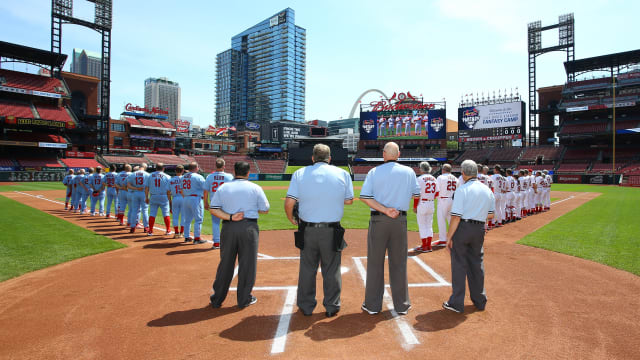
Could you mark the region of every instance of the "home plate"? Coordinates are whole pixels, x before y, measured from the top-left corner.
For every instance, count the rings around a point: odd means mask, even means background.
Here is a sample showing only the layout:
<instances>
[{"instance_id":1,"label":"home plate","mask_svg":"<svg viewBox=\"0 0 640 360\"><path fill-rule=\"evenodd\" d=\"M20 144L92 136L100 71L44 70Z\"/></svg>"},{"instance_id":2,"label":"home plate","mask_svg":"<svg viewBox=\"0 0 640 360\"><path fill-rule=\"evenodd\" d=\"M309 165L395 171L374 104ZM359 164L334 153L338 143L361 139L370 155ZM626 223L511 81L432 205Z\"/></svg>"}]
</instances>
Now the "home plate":
<instances>
[{"instance_id":1,"label":"home plate","mask_svg":"<svg viewBox=\"0 0 640 360\"><path fill-rule=\"evenodd\" d=\"M343 274L349 271L349 268L347 267L342 266L341 269L341 274ZM321 268L318 268L318 272L321 273Z\"/></svg>"}]
</instances>

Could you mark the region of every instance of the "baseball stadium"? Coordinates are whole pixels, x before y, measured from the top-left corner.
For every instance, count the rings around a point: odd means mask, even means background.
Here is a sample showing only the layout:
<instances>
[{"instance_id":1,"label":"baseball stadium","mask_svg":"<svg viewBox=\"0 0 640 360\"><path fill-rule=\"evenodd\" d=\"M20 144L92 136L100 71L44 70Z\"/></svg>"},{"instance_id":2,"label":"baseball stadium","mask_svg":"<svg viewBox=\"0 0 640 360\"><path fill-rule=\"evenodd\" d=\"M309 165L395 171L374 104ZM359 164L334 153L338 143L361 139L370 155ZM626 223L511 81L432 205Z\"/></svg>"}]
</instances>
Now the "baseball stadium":
<instances>
[{"instance_id":1,"label":"baseball stadium","mask_svg":"<svg viewBox=\"0 0 640 360\"><path fill-rule=\"evenodd\" d=\"M171 121L167 110L128 103L117 118L110 117L111 71L112 0L95 0L95 22L73 18L70 0L51 0L51 50L0 41L0 225L0 359L89 358L93 359L258 358L409 358L503 358L640 359L640 226L636 218L640 196L640 49L574 60L573 14L560 16L556 25L542 26L539 21L528 24L529 86L528 99L513 91L491 96L464 95L457 106L457 119L448 119L445 101L429 101L416 91L392 90L378 100L366 103L356 99L353 133L360 135L352 149L328 124L280 120L267 123L248 122L198 129L180 121ZM406 268L411 309L401 314L394 309L389 269L385 266L383 309L373 316L364 307L372 210L360 193L372 170L388 163L385 145L393 141L399 148L398 162L422 176L427 162L434 179L449 172L458 178L467 159L489 169L485 178L500 179L490 186L493 193L540 193L538 200L495 203L501 216L486 224L483 250L487 307L480 309L466 297L462 314L442 308L452 289L452 266L445 236L448 222L436 210L443 204L444 190L432 196L429 244L426 248L413 200L408 198ZM235 297L242 284L237 263L226 301L217 307L209 301L221 256L220 234L228 224L203 210L201 233L193 236L175 208L176 199L189 197L181 177L169 214L145 213L144 205L102 200L128 190L107 180L76 198L81 185L68 180L70 174L131 174L163 170L168 180L188 169L204 178L221 169L230 174L248 163L248 180L261 188L271 208L260 216L256 276L251 306L236 306ZM296 307L301 252L294 242L297 226L290 222L285 206L296 171L310 167L317 144L329 146L332 164L346 172L353 182L353 204L346 206L339 224L346 229L341 257L341 307L335 314L325 313L320 300L326 290L320 268L316 277L318 306L308 315ZM87 27L102 34L101 72L98 77L62 71L68 57L61 52L63 23ZM557 65L567 75L554 86L536 88L536 58L552 51L566 53L566 61ZM559 28L560 43L550 48L541 47L540 33ZM26 63L39 69L37 73L9 70L10 63Z\"/></svg>"}]
</instances>

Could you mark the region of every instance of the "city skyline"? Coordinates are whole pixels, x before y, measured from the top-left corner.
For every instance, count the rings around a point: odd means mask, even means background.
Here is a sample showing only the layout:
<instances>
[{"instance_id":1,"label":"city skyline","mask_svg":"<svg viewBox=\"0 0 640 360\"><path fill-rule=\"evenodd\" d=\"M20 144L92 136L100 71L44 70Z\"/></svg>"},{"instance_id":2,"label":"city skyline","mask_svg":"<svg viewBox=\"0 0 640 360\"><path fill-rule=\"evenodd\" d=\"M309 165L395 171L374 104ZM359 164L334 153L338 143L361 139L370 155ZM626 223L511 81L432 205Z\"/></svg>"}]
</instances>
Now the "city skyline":
<instances>
[{"instance_id":1,"label":"city skyline","mask_svg":"<svg viewBox=\"0 0 640 360\"><path fill-rule=\"evenodd\" d=\"M182 112L194 117L195 123L202 126L214 125L215 73L214 61L216 54L229 47L228 39L269 15L288 7L296 11L296 23L302 24L310 34L307 40L306 121L346 118L357 97L367 89L378 88L387 93L410 91L422 95L428 101L440 101L445 98L448 105L447 117L454 119L461 96L469 93L484 94L518 88L526 102L527 76L526 26L528 22L541 20L543 25L555 23L559 15L574 12L576 21L576 59L636 49L640 48L640 41L628 35L634 33L634 14L640 5L629 1L565 2L540 1L534 4L502 1L408 1L398 4L359 1L345 2L332 1L310 4L305 2L235 3L221 7L205 2L191 2L188 6L167 1L155 2L153 6L132 2L114 2L111 117L117 118L126 103L144 104L144 94L140 85L148 77L167 77L181 84L182 90ZM48 50L50 46L50 3L34 0L0 3L0 40ZM64 25L62 49L70 58L74 47L98 52L100 46L99 35L93 31L70 25ZM538 64L538 87L562 84L565 79L562 52L542 56ZM171 16L171 27L142 26L139 15L160 19ZM92 12L85 2L75 1L74 16L92 18ZM5 64L5 68L24 71L24 64ZM552 36L542 38L545 46L558 40ZM363 102L377 100L380 96L371 94ZM68 72L71 62L69 58L64 69Z\"/></svg>"}]
</instances>

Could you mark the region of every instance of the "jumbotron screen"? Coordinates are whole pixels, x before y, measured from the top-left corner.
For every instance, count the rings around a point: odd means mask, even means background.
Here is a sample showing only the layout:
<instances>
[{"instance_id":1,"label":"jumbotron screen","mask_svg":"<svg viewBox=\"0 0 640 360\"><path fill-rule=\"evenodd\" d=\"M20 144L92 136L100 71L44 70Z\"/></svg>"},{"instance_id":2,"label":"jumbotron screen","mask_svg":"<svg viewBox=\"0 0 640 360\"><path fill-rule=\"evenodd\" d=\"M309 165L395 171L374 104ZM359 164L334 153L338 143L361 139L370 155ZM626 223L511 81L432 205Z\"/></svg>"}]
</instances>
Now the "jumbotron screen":
<instances>
[{"instance_id":1,"label":"jumbotron screen","mask_svg":"<svg viewBox=\"0 0 640 360\"><path fill-rule=\"evenodd\" d=\"M525 112L525 103L521 101L516 102L485 105L480 105L469 107L463 107L458 109L458 136L459 142L494 141L522 139L524 132L524 126L523 115Z\"/></svg>"}]
</instances>

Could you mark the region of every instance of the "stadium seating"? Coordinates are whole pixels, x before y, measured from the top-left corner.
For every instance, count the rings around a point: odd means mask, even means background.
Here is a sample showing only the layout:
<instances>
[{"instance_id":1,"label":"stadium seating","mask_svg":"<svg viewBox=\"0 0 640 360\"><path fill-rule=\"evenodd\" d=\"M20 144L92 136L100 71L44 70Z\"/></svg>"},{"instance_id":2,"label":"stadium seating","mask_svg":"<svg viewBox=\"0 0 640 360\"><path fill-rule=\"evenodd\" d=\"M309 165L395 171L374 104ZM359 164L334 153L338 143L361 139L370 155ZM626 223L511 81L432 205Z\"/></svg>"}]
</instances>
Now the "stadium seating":
<instances>
[{"instance_id":1,"label":"stadium seating","mask_svg":"<svg viewBox=\"0 0 640 360\"><path fill-rule=\"evenodd\" d=\"M124 164L139 165L143 163L148 163L147 159L143 157L126 156L110 155L103 155L104 160L111 164L115 164L120 165Z\"/></svg>"},{"instance_id":2,"label":"stadium seating","mask_svg":"<svg viewBox=\"0 0 640 360\"><path fill-rule=\"evenodd\" d=\"M182 158L175 155L157 154L145 154L145 157L151 162L155 164L159 163L163 163L165 165L185 165L188 161Z\"/></svg>"},{"instance_id":3,"label":"stadium seating","mask_svg":"<svg viewBox=\"0 0 640 360\"><path fill-rule=\"evenodd\" d=\"M66 88L59 79L50 77L14 71L4 69L0 69L0 77L4 78L5 82L0 85L29 90L33 90L64 95L68 95Z\"/></svg>"},{"instance_id":4,"label":"stadium seating","mask_svg":"<svg viewBox=\"0 0 640 360\"><path fill-rule=\"evenodd\" d=\"M595 163L590 170L587 171L587 173L594 174L600 174L611 173L612 169L612 164L610 163Z\"/></svg>"},{"instance_id":5,"label":"stadium seating","mask_svg":"<svg viewBox=\"0 0 640 360\"><path fill-rule=\"evenodd\" d=\"M627 120L623 121L616 121L616 130L627 129L637 128L640 127L640 122L637 120Z\"/></svg>"},{"instance_id":6,"label":"stadium seating","mask_svg":"<svg viewBox=\"0 0 640 360\"><path fill-rule=\"evenodd\" d=\"M521 162L535 161L540 155L545 162L558 160L561 153L562 149L561 147L547 146L538 146L534 147L527 147L521 156L520 159Z\"/></svg>"},{"instance_id":7,"label":"stadium seating","mask_svg":"<svg viewBox=\"0 0 640 360\"><path fill-rule=\"evenodd\" d=\"M284 172L285 167L286 163L284 160L274 159L255 159L258 166L260 173L274 173L279 174Z\"/></svg>"},{"instance_id":8,"label":"stadium seating","mask_svg":"<svg viewBox=\"0 0 640 360\"><path fill-rule=\"evenodd\" d=\"M521 165L516 168L516 171L527 169L535 171L552 170L554 166L552 165Z\"/></svg>"},{"instance_id":9,"label":"stadium seating","mask_svg":"<svg viewBox=\"0 0 640 360\"><path fill-rule=\"evenodd\" d=\"M567 134L600 133L605 132L607 127L607 122L600 122L598 123L576 124L566 124L561 128L560 134Z\"/></svg>"},{"instance_id":10,"label":"stadium seating","mask_svg":"<svg viewBox=\"0 0 640 360\"><path fill-rule=\"evenodd\" d=\"M53 120L57 121L68 122L73 122L73 121L67 109L66 108L48 105L38 104L36 107L41 119Z\"/></svg>"},{"instance_id":11,"label":"stadium seating","mask_svg":"<svg viewBox=\"0 0 640 360\"><path fill-rule=\"evenodd\" d=\"M359 158L380 158L382 157L382 153L380 150L370 149L359 149L357 152L356 157Z\"/></svg>"},{"instance_id":12,"label":"stadium seating","mask_svg":"<svg viewBox=\"0 0 640 360\"><path fill-rule=\"evenodd\" d=\"M633 163L625 165L616 172L617 174L632 175L639 175L640 173L640 163Z\"/></svg>"},{"instance_id":13,"label":"stadium seating","mask_svg":"<svg viewBox=\"0 0 640 360\"><path fill-rule=\"evenodd\" d=\"M138 121L141 125L146 126L159 128L163 128L163 126L158 122L154 120L148 119L144 119L140 118L142 119L138 119Z\"/></svg>"},{"instance_id":14,"label":"stadium seating","mask_svg":"<svg viewBox=\"0 0 640 360\"><path fill-rule=\"evenodd\" d=\"M245 161L249 163L251 173L258 173L257 169L253 160L249 157L245 155L239 154L226 154L221 157L225 160L225 170L228 172L233 173L234 166L236 162L241 161ZM201 169L205 172L214 172L216 168L215 167L215 162L218 156L206 155L195 155L195 160L199 165Z\"/></svg>"},{"instance_id":15,"label":"stadium seating","mask_svg":"<svg viewBox=\"0 0 640 360\"><path fill-rule=\"evenodd\" d=\"M94 159L80 158L67 158L65 159L61 159L61 160L67 167L72 168L87 168L91 167L104 166L98 162Z\"/></svg>"},{"instance_id":16,"label":"stadium seating","mask_svg":"<svg viewBox=\"0 0 640 360\"><path fill-rule=\"evenodd\" d=\"M186 163L189 163L197 161L192 156L181 154L182 155L177 155L180 157L185 160L186 160Z\"/></svg>"},{"instance_id":17,"label":"stadium seating","mask_svg":"<svg viewBox=\"0 0 640 360\"><path fill-rule=\"evenodd\" d=\"M577 81L568 83L564 86L567 88L575 91L579 90L583 90L596 89L612 85L612 80L609 76L604 78L593 79Z\"/></svg>"},{"instance_id":18,"label":"stadium seating","mask_svg":"<svg viewBox=\"0 0 640 360\"><path fill-rule=\"evenodd\" d=\"M563 160L563 162L574 162L581 163L594 160L598 158L598 155L600 150L596 148L569 148L565 153Z\"/></svg>"},{"instance_id":19,"label":"stadium seating","mask_svg":"<svg viewBox=\"0 0 640 360\"><path fill-rule=\"evenodd\" d=\"M0 158L0 166L7 167L15 167L16 165L13 161L12 159L6 158Z\"/></svg>"},{"instance_id":20,"label":"stadium seating","mask_svg":"<svg viewBox=\"0 0 640 360\"><path fill-rule=\"evenodd\" d=\"M578 164L561 164L559 168L555 171L558 173L584 173L588 165L587 163L582 163Z\"/></svg>"},{"instance_id":21,"label":"stadium seating","mask_svg":"<svg viewBox=\"0 0 640 360\"><path fill-rule=\"evenodd\" d=\"M508 147L506 148L495 148L488 158L489 162L502 162L506 161L513 162L517 160L522 152L522 147Z\"/></svg>"},{"instance_id":22,"label":"stadium seating","mask_svg":"<svg viewBox=\"0 0 640 360\"><path fill-rule=\"evenodd\" d=\"M11 116L27 118L33 118L35 117L32 110L31 104L19 102L15 102L3 100L0 100L0 116Z\"/></svg>"},{"instance_id":23,"label":"stadium seating","mask_svg":"<svg viewBox=\"0 0 640 360\"><path fill-rule=\"evenodd\" d=\"M63 167L57 160L55 156L50 156L38 158L35 158L23 156L24 157L17 157L16 159L20 165L20 166L27 167Z\"/></svg>"},{"instance_id":24,"label":"stadium seating","mask_svg":"<svg viewBox=\"0 0 640 360\"><path fill-rule=\"evenodd\" d=\"M354 174L367 174L369 171L370 170L376 166L370 165L355 165L351 167Z\"/></svg>"},{"instance_id":25,"label":"stadium seating","mask_svg":"<svg viewBox=\"0 0 640 360\"><path fill-rule=\"evenodd\" d=\"M160 121L159 123L164 127L170 129L175 129L173 125L170 123L166 121Z\"/></svg>"},{"instance_id":26,"label":"stadium seating","mask_svg":"<svg viewBox=\"0 0 640 360\"><path fill-rule=\"evenodd\" d=\"M460 164L465 160L470 159L478 163L485 163L490 156L493 149L489 148L490 149L483 149L467 150L454 161L458 164Z\"/></svg>"},{"instance_id":27,"label":"stadium seating","mask_svg":"<svg viewBox=\"0 0 640 360\"><path fill-rule=\"evenodd\" d=\"M589 97L587 98L582 98L568 99L562 100L561 104L558 106L561 108L565 108L583 106L594 105L599 103L600 98L598 97Z\"/></svg>"},{"instance_id":28,"label":"stadium seating","mask_svg":"<svg viewBox=\"0 0 640 360\"><path fill-rule=\"evenodd\" d=\"M631 160L640 158L640 149L634 148L619 148L619 146L616 150L616 160ZM603 150L604 157L611 158L613 154L612 148L608 148Z\"/></svg>"}]
</instances>

